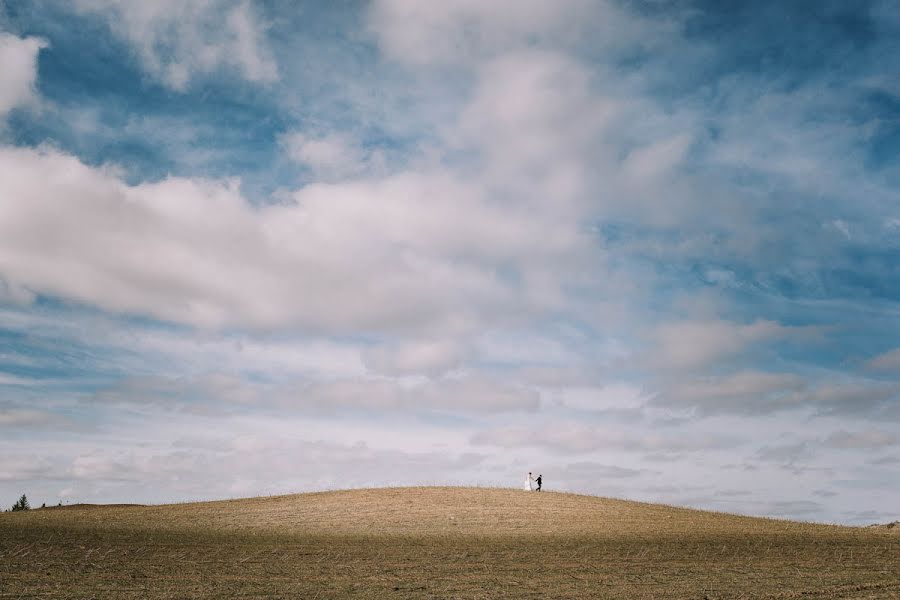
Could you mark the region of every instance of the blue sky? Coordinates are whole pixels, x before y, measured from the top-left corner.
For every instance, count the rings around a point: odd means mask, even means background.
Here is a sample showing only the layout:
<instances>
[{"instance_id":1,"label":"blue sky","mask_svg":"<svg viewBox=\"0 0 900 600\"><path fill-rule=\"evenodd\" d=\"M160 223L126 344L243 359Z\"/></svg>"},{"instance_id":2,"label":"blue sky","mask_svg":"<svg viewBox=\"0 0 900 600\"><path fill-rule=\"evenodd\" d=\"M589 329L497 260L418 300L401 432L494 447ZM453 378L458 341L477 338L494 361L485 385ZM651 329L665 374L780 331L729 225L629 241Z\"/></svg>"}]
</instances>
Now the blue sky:
<instances>
[{"instance_id":1,"label":"blue sky","mask_svg":"<svg viewBox=\"0 0 900 600\"><path fill-rule=\"evenodd\" d=\"M895 64L900 53L900 11L890 2L753 3L568 1L301 3L218 0L144 3L130 0L0 1L0 395L0 496L43 502L164 502L359 486L437 483L518 486L527 471L543 472L548 487L753 514L859 524L896 519L900 476L900 95Z\"/></svg>"}]
</instances>

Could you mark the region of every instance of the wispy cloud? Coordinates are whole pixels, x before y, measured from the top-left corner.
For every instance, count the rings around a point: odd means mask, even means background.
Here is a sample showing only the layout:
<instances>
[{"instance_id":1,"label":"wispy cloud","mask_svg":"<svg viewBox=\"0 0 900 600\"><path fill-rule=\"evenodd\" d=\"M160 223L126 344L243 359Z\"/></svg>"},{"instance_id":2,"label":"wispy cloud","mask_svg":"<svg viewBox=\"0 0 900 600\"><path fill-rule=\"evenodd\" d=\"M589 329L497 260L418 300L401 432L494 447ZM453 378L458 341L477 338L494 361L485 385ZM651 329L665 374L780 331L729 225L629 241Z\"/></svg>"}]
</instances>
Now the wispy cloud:
<instances>
[{"instance_id":1,"label":"wispy cloud","mask_svg":"<svg viewBox=\"0 0 900 600\"><path fill-rule=\"evenodd\" d=\"M95 14L106 20L112 32L132 44L143 65L151 75L175 90L184 91L191 83L191 79L199 74L207 74L220 67L231 67L248 81L265 83L277 80L278 70L265 36L265 23L256 12L256 4L248 2L190 0L186 2L159 2L149 3L127 0L79 0L73 4L76 11Z\"/></svg>"},{"instance_id":2,"label":"wispy cloud","mask_svg":"<svg viewBox=\"0 0 900 600\"><path fill-rule=\"evenodd\" d=\"M887 371L900 372L900 348L891 350L872 358L868 362L868 366L873 369L881 371Z\"/></svg>"}]
</instances>

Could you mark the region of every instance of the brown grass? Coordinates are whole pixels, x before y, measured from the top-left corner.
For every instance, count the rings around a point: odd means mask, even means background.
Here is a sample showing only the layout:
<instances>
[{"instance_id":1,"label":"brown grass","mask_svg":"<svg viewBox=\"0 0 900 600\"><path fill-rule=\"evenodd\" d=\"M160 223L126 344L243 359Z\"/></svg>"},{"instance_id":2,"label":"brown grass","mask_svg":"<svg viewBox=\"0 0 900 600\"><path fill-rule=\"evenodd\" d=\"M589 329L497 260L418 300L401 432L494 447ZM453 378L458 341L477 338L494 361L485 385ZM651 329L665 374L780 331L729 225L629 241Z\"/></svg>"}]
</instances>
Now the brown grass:
<instances>
[{"instance_id":1,"label":"brown grass","mask_svg":"<svg viewBox=\"0 0 900 600\"><path fill-rule=\"evenodd\" d=\"M0 515L0 598L344 598L873 598L900 598L900 537L882 528L854 528L761 519L570 494L473 488L405 488L333 492L165 506L77 506Z\"/></svg>"}]
</instances>

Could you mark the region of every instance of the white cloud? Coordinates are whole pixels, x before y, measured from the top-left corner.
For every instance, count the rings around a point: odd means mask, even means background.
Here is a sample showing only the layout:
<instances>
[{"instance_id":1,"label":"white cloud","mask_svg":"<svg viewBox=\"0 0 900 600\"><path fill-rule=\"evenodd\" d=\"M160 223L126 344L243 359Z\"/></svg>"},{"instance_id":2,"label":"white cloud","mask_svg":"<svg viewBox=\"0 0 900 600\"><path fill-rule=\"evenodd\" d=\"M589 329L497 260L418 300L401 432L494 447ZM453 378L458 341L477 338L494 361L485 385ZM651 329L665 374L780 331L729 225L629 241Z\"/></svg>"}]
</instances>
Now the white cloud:
<instances>
[{"instance_id":1,"label":"white cloud","mask_svg":"<svg viewBox=\"0 0 900 600\"><path fill-rule=\"evenodd\" d=\"M289 158L310 170L316 181L333 181L373 174L383 174L385 170L385 159L380 151L363 148L358 140L349 134L334 133L317 136L312 136L303 132L290 132L280 139Z\"/></svg>"},{"instance_id":2,"label":"white cloud","mask_svg":"<svg viewBox=\"0 0 900 600\"><path fill-rule=\"evenodd\" d=\"M502 320L558 302L567 264L587 247L571 218L547 222L544 215L515 206L497 207L480 188L442 172L403 173L375 181L309 186L293 193L294 204L254 206L242 197L235 183L175 178L134 186L125 185L112 170L92 168L57 150L2 148L0 152L0 272L7 284L35 293L57 295L115 312L135 313L197 326L299 327L330 331L427 329L436 332L471 330L488 314ZM519 268L526 281L504 280L496 276L500 266Z\"/></svg>"},{"instance_id":3,"label":"white cloud","mask_svg":"<svg viewBox=\"0 0 900 600\"><path fill-rule=\"evenodd\" d=\"M27 409L6 409L0 408L0 427L32 428L58 426L70 424L70 421L62 416L41 410ZM0 377L0 384L4 383Z\"/></svg>"},{"instance_id":4,"label":"white cloud","mask_svg":"<svg viewBox=\"0 0 900 600\"><path fill-rule=\"evenodd\" d=\"M316 490L386 485L483 481L485 455L473 452L447 450L434 444L403 450L382 447L378 444L304 435L299 437L297 422L278 429L267 423L243 421L224 422L213 432L197 433L197 422L191 424L191 434L178 436L173 430L174 441L147 440L140 444L120 444L110 440L101 446L95 441L88 443L47 443L39 457L11 452L3 454L12 461L0 463L0 483L0 491L21 493L19 487L24 480L29 482L28 495L34 502L45 500L54 503L60 496L83 502L150 502L223 498L236 495L248 496Z\"/></svg>"},{"instance_id":5,"label":"white cloud","mask_svg":"<svg viewBox=\"0 0 900 600\"><path fill-rule=\"evenodd\" d=\"M390 375L421 374L437 375L460 367L469 354L469 350L464 344L451 340L432 340L392 343L366 348L363 353L363 360L367 367L377 372Z\"/></svg>"},{"instance_id":6,"label":"white cloud","mask_svg":"<svg viewBox=\"0 0 900 600\"><path fill-rule=\"evenodd\" d=\"M766 461L771 461L789 465L793 465L796 461L812 459L815 455L812 444L806 441L801 442L764 446L757 452L756 457L761 460Z\"/></svg>"},{"instance_id":7,"label":"white cloud","mask_svg":"<svg viewBox=\"0 0 900 600\"><path fill-rule=\"evenodd\" d=\"M237 409L266 410L318 415L349 414L359 410L408 414L435 411L459 415L513 412L535 412L541 404L538 392L528 387L506 384L473 375L423 380L390 379L373 377L316 381L293 381L277 383L253 383L229 374L212 373L203 376L178 378L158 376L132 377L84 398L83 402L92 405L119 405L211 416L226 416Z\"/></svg>"},{"instance_id":8,"label":"white cloud","mask_svg":"<svg viewBox=\"0 0 900 600\"><path fill-rule=\"evenodd\" d=\"M140 469L130 461L99 453L79 456L74 458L71 463L69 473L73 479L96 481L100 480L137 481L141 476Z\"/></svg>"},{"instance_id":9,"label":"white cloud","mask_svg":"<svg viewBox=\"0 0 900 600\"><path fill-rule=\"evenodd\" d=\"M5 150L0 170L17 175L0 186L19 235L0 245L0 275L18 291L61 296L104 309L205 327L300 328L321 332L416 331L417 337L456 336L551 311L580 311L599 319L597 306L575 305L570 293L614 289L618 298L634 292L607 276L603 253L583 226L610 199L587 193L595 179L616 172L620 158L601 135L621 118L622 101L597 93L588 67L558 51L515 48L475 67L473 96L441 133L447 156L479 157L452 168L427 167L385 175L376 156L347 133L290 133L282 139L288 154L311 169L319 183L284 194L281 206L254 206L241 195L236 184L178 178L130 187L110 170L92 169L57 151ZM113 3L111 13L123 12L123 29L146 22L163 31L181 10L187 23L202 21L209 7L190 4L173 12L123 1ZM84 0L87 11L113 0ZM51 231L54 243L39 243L43 232ZM54 198L66 197L65 210L56 210Z\"/></svg>"},{"instance_id":10,"label":"white cloud","mask_svg":"<svg viewBox=\"0 0 900 600\"><path fill-rule=\"evenodd\" d=\"M29 386L36 384L36 380L29 378L17 376L6 373L0 372L0 385ZM8 360L7 356L3 356L3 358Z\"/></svg>"},{"instance_id":11,"label":"white cloud","mask_svg":"<svg viewBox=\"0 0 900 600\"><path fill-rule=\"evenodd\" d=\"M305 336L261 335L244 332L201 331L125 320L91 310L77 310L67 306L63 311L45 310L36 305L0 308L0 330L25 331L34 339L52 340L53 347L79 347L96 349L98 354L86 368L122 373L160 373L195 376L218 371L254 377L264 376L267 380L282 381L306 377L331 379L363 376L368 371L361 358L360 345L354 341L338 341ZM8 350L0 353L0 358L8 365L14 364L33 368L44 363L45 357ZM34 385L48 381L4 375L0 382L21 385Z\"/></svg>"},{"instance_id":12,"label":"white cloud","mask_svg":"<svg viewBox=\"0 0 900 600\"><path fill-rule=\"evenodd\" d=\"M679 134L670 138L658 140L646 146L638 148L629 153L623 165L626 176L639 185L645 185L656 181L668 174L681 163L686 154L691 142L690 136L686 134Z\"/></svg>"},{"instance_id":13,"label":"white cloud","mask_svg":"<svg viewBox=\"0 0 900 600\"><path fill-rule=\"evenodd\" d=\"M471 439L473 444L495 446L506 448L533 447L546 449L554 452L574 454L593 452L597 450L610 449L639 452L689 452L706 451L729 448L741 444L740 440L723 436L706 434L689 436L663 435L647 432L633 434L610 428L604 428L572 422L553 422L540 427L515 426L485 430L474 434Z\"/></svg>"},{"instance_id":14,"label":"white cloud","mask_svg":"<svg viewBox=\"0 0 900 600\"><path fill-rule=\"evenodd\" d=\"M0 123L13 108L27 105L33 102L36 96L35 85L37 78L37 60L39 51L48 46L47 41L33 37L22 38L0 31L0 63L3 67L0 71Z\"/></svg>"},{"instance_id":15,"label":"white cloud","mask_svg":"<svg viewBox=\"0 0 900 600\"><path fill-rule=\"evenodd\" d=\"M834 159L833 153L838 143L852 133L853 125L824 120L815 127L800 127L795 119L807 114L811 107L820 107L828 98L822 95L818 85L792 88L788 91L747 87L741 79L736 78L723 84L720 92L723 98L728 98L730 104L741 107L721 116L718 122L722 128L710 155L713 160L727 167L753 170L767 173L771 176L788 178L815 189L821 182L812 180L811 175L815 174L832 176L836 173L829 173L827 167Z\"/></svg>"},{"instance_id":16,"label":"white cloud","mask_svg":"<svg viewBox=\"0 0 900 600\"><path fill-rule=\"evenodd\" d=\"M793 402L806 405L823 415L844 415L861 417L871 419L890 419L890 407L892 402L900 398L900 385L864 380L845 382L827 382L809 390L796 392L796 397ZM892 419L897 419L900 415L895 414Z\"/></svg>"},{"instance_id":17,"label":"white cloud","mask_svg":"<svg viewBox=\"0 0 900 600\"><path fill-rule=\"evenodd\" d=\"M4 460L0 462L0 481L11 481L17 485L21 482L43 478L52 477L54 470L54 466L50 460L42 456L36 456L33 452L25 453L14 451L4 452Z\"/></svg>"},{"instance_id":18,"label":"white cloud","mask_svg":"<svg viewBox=\"0 0 900 600\"><path fill-rule=\"evenodd\" d=\"M294 392L291 404L300 407L315 406L328 411L345 409L366 408L380 411L391 410L410 412L434 410L456 414L516 412L534 412L539 408L540 400L537 391L524 387L500 384L478 377L464 377L430 381L425 383L407 384L386 380L364 380L331 382L301 387Z\"/></svg>"},{"instance_id":19,"label":"white cloud","mask_svg":"<svg viewBox=\"0 0 900 600\"><path fill-rule=\"evenodd\" d=\"M552 201L564 208L582 195L592 167L605 166L605 158L596 155L601 134L623 110L617 100L594 93L591 87L591 73L583 64L561 53L549 51L525 50L500 56L477 69L477 85L470 103L464 108L452 132L447 134L450 143L474 150L482 160L481 164L491 184L502 188L524 201Z\"/></svg>"},{"instance_id":20,"label":"white cloud","mask_svg":"<svg viewBox=\"0 0 900 600\"><path fill-rule=\"evenodd\" d=\"M413 67L437 67L469 64L505 53L526 48L560 46L577 47L585 42L606 51L638 41L646 47L657 45L674 30L673 24L644 20L621 8L617 3L603 0L559 0L555 2L544 2L540 0L496 0L488 3L475 0L448 0L441 2L418 2L414 0L375 0L369 10L369 27L375 34L382 52L389 58Z\"/></svg>"},{"instance_id":21,"label":"white cloud","mask_svg":"<svg viewBox=\"0 0 900 600\"><path fill-rule=\"evenodd\" d=\"M578 16L589 4L581 0L566 0L550 3L533 0L501 0L486 3L473 0L449 0L445 2L417 2L413 0L376 0L370 10L370 26L377 35L383 51L391 58L412 65L429 65L466 62L484 55L498 52L521 45L526 36L542 36L552 31L564 30L577 23Z\"/></svg>"},{"instance_id":22,"label":"white cloud","mask_svg":"<svg viewBox=\"0 0 900 600\"><path fill-rule=\"evenodd\" d=\"M794 406L803 406L795 392L806 387L806 380L796 375L750 371L743 371L725 376L709 377L670 383L661 390L654 402L661 405L695 407L703 413L734 412L750 414L757 414Z\"/></svg>"},{"instance_id":23,"label":"white cloud","mask_svg":"<svg viewBox=\"0 0 900 600\"><path fill-rule=\"evenodd\" d=\"M691 378L670 377L660 380L652 404L669 408L685 407L695 410L698 415L763 415L791 409L802 410L817 416L843 415L870 420L896 420L899 416L891 403L900 396L900 385L863 379L819 382L799 375L786 373L771 373L747 370L726 375Z\"/></svg>"},{"instance_id":24,"label":"white cloud","mask_svg":"<svg viewBox=\"0 0 900 600\"><path fill-rule=\"evenodd\" d=\"M32 303L35 297L33 293L21 286L6 282L1 276L0 278L0 302L9 302L13 304L24 305L28 305Z\"/></svg>"},{"instance_id":25,"label":"white cloud","mask_svg":"<svg viewBox=\"0 0 900 600\"><path fill-rule=\"evenodd\" d=\"M794 334L804 334L802 329L786 327L774 321L758 320L747 325L720 320L688 321L665 323L656 328L652 335L653 345L648 359L652 366L664 369L689 370L708 366L714 362L735 356L751 345L784 338Z\"/></svg>"},{"instance_id":26,"label":"white cloud","mask_svg":"<svg viewBox=\"0 0 900 600\"><path fill-rule=\"evenodd\" d=\"M245 80L253 82L270 83L278 79L278 69L265 37L266 26L260 19L254 4L248 1L220 0L159 0L152 2L137 0L79 0L74 4L77 10L105 18L114 33L133 45L146 70L154 77L174 90L185 90L195 75L211 73L222 66L236 69Z\"/></svg>"},{"instance_id":27,"label":"white cloud","mask_svg":"<svg viewBox=\"0 0 900 600\"><path fill-rule=\"evenodd\" d=\"M882 450L900 444L900 439L897 435L883 430L870 429L868 430L854 431L838 430L824 437L816 437L789 443L763 446L756 454L757 458L764 461L770 461L793 467L798 462L813 462L823 457L823 450Z\"/></svg>"},{"instance_id":28,"label":"white cloud","mask_svg":"<svg viewBox=\"0 0 900 600\"><path fill-rule=\"evenodd\" d=\"M847 240L851 240L852 238L850 228L847 222L841 219L837 219L823 224L823 228L827 230L832 230L837 232Z\"/></svg>"},{"instance_id":29,"label":"white cloud","mask_svg":"<svg viewBox=\"0 0 900 600\"><path fill-rule=\"evenodd\" d=\"M610 383L602 386L592 387L567 387L558 392L557 396L563 405L571 409L593 411L638 409L646 404L650 396L641 386L623 383Z\"/></svg>"}]
</instances>

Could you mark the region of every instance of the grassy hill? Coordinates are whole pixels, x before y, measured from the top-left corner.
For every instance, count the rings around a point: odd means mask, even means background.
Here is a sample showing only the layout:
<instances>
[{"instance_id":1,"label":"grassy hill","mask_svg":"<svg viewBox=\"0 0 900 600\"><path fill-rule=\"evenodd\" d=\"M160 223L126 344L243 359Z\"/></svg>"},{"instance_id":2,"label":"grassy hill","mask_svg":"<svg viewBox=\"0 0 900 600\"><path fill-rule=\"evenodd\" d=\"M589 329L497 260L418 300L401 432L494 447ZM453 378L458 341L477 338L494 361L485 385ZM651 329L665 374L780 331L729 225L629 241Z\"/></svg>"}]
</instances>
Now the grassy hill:
<instances>
[{"instance_id":1,"label":"grassy hill","mask_svg":"<svg viewBox=\"0 0 900 600\"><path fill-rule=\"evenodd\" d=\"M581 495L480 488L400 488L356 490L161 506L77 506L0 514L0 598L38 597L115 598L251 597L256 598L500 598L900 598L900 537L882 528L854 528L745 517Z\"/></svg>"}]
</instances>

